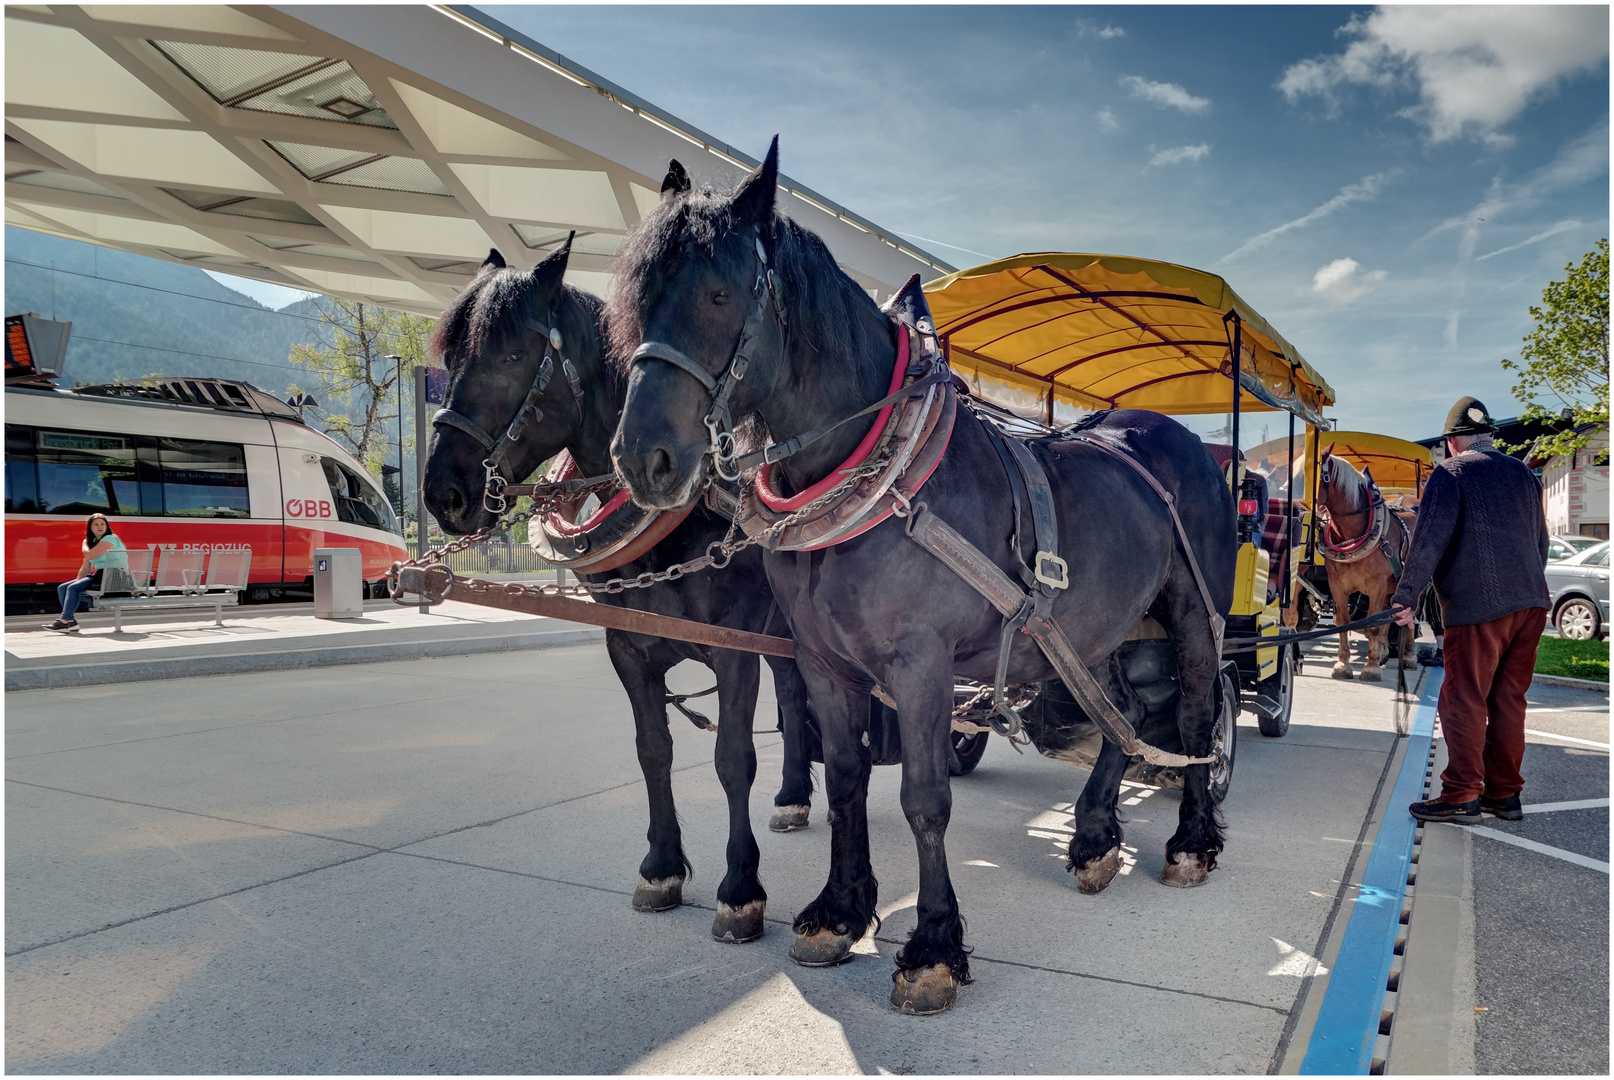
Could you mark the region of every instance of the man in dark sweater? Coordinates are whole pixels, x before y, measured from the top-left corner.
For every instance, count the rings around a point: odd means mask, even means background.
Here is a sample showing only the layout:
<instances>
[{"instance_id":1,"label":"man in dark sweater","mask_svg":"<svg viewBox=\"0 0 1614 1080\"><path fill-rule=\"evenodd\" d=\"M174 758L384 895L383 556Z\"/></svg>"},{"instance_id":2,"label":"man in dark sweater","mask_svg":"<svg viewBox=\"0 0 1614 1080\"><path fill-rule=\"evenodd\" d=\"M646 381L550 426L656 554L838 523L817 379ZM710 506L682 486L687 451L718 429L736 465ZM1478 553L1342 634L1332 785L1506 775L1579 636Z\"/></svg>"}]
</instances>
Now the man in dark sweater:
<instances>
[{"instance_id":1,"label":"man in dark sweater","mask_svg":"<svg viewBox=\"0 0 1614 1080\"><path fill-rule=\"evenodd\" d=\"M1496 449L1490 437L1496 429L1482 403L1467 396L1453 405L1446 422L1447 458L1433 470L1420 503L1412 546L1391 605L1399 625L1412 628L1417 600L1432 577L1445 627L1445 674L1437 705L1449 756L1440 798L1412 804L1408 811L1419 820L1477 824L1485 812L1507 820L1520 820L1526 698L1550 600L1544 572L1549 544L1538 481L1526 465Z\"/></svg>"}]
</instances>

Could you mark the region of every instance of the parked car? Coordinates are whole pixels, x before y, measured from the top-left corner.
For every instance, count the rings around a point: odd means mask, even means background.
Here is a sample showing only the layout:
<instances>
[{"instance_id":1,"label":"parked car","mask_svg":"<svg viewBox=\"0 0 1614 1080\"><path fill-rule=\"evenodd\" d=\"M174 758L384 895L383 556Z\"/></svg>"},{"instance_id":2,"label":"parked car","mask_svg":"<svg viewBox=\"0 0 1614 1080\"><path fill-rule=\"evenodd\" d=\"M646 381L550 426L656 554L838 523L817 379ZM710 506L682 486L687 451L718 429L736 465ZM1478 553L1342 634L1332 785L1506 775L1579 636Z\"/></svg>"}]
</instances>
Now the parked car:
<instances>
[{"instance_id":1,"label":"parked car","mask_svg":"<svg viewBox=\"0 0 1614 1080\"><path fill-rule=\"evenodd\" d=\"M1581 535L1561 534L1550 537L1548 558L1550 562L1567 559L1601 542L1597 537Z\"/></svg>"},{"instance_id":2,"label":"parked car","mask_svg":"<svg viewBox=\"0 0 1614 1080\"><path fill-rule=\"evenodd\" d=\"M1599 541L1596 545L1565 559L1549 562L1545 569L1551 600L1551 620L1562 637L1580 640L1602 638L1606 633L1610 610L1609 571L1608 566L1610 546L1609 541Z\"/></svg>"}]
</instances>

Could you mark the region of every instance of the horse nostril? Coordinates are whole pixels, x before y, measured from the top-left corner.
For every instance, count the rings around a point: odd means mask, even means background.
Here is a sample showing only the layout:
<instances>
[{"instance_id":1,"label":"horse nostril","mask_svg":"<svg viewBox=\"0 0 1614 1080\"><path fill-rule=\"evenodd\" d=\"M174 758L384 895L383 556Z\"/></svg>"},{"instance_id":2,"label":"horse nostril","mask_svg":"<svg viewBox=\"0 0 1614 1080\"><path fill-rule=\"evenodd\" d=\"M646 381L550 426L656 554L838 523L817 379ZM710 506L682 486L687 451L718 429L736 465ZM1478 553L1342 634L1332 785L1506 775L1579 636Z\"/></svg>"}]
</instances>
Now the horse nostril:
<instances>
[{"instance_id":1,"label":"horse nostril","mask_svg":"<svg viewBox=\"0 0 1614 1080\"><path fill-rule=\"evenodd\" d=\"M664 485L671 481L675 468L673 458L664 448L657 447L650 453L648 461L647 478L653 487Z\"/></svg>"},{"instance_id":2,"label":"horse nostril","mask_svg":"<svg viewBox=\"0 0 1614 1080\"><path fill-rule=\"evenodd\" d=\"M456 488L451 488L447 494L447 508L450 514L457 516L463 508L464 500L460 491Z\"/></svg>"}]
</instances>

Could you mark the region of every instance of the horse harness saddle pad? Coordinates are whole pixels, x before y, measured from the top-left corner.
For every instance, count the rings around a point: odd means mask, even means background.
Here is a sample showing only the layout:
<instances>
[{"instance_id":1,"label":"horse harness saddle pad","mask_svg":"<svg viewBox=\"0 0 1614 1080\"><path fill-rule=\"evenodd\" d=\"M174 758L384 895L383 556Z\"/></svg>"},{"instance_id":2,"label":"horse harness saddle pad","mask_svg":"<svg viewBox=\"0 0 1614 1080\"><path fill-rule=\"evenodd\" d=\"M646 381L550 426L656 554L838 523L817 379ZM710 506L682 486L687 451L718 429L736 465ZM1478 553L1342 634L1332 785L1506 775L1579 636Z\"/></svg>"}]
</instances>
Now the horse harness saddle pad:
<instances>
[{"instance_id":1,"label":"horse harness saddle pad","mask_svg":"<svg viewBox=\"0 0 1614 1080\"><path fill-rule=\"evenodd\" d=\"M641 557L669 535L687 516L696 505L668 511L648 511L632 501L626 488L620 489L582 522L574 519L584 511L587 495L563 503L534 523L532 546L547 562L577 573L598 573L614 570ZM579 471L569 453L563 452L546 474L545 481L563 481Z\"/></svg>"}]
</instances>

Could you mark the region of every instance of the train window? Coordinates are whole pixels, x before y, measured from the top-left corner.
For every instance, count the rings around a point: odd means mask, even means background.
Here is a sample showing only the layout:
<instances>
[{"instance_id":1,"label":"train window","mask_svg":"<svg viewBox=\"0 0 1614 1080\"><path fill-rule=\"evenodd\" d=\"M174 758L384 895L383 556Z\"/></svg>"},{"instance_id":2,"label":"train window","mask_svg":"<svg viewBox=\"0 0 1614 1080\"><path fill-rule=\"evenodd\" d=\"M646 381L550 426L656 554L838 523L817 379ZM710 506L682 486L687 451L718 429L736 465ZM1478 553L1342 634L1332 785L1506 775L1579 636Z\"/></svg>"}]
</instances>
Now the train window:
<instances>
[{"instance_id":1,"label":"train window","mask_svg":"<svg viewBox=\"0 0 1614 1080\"><path fill-rule=\"evenodd\" d=\"M5 425L5 513L39 513L34 455L34 433L32 428L21 425Z\"/></svg>"},{"instance_id":2,"label":"train window","mask_svg":"<svg viewBox=\"0 0 1614 1080\"><path fill-rule=\"evenodd\" d=\"M169 516L202 517L250 517L250 504L244 449L239 445L159 437L157 444L164 507L162 512Z\"/></svg>"},{"instance_id":3,"label":"train window","mask_svg":"<svg viewBox=\"0 0 1614 1080\"><path fill-rule=\"evenodd\" d=\"M118 514L139 515L141 511L135 466L134 440L126 436L92 433L37 430L35 444L37 468L37 500L43 513L83 515L97 511Z\"/></svg>"},{"instance_id":4,"label":"train window","mask_svg":"<svg viewBox=\"0 0 1614 1080\"><path fill-rule=\"evenodd\" d=\"M394 533L400 532L393 509L372 485L364 480L352 469L330 458L321 458L321 464L339 520L385 530Z\"/></svg>"}]
</instances>

